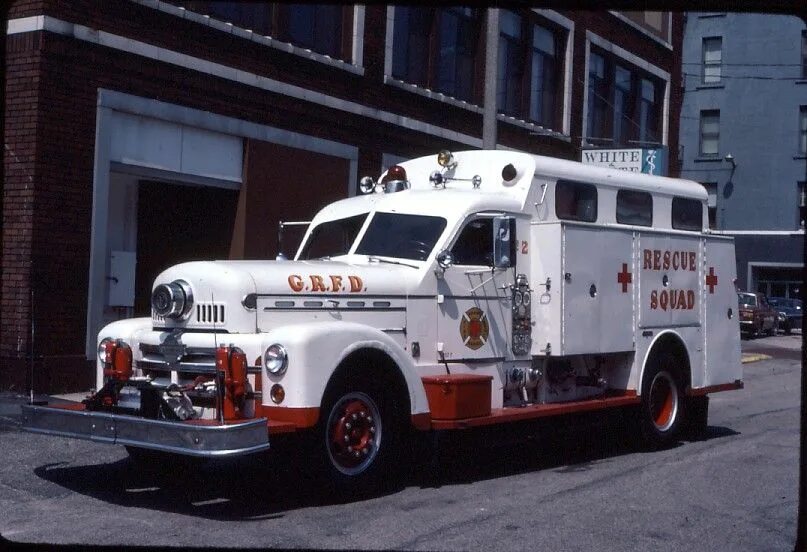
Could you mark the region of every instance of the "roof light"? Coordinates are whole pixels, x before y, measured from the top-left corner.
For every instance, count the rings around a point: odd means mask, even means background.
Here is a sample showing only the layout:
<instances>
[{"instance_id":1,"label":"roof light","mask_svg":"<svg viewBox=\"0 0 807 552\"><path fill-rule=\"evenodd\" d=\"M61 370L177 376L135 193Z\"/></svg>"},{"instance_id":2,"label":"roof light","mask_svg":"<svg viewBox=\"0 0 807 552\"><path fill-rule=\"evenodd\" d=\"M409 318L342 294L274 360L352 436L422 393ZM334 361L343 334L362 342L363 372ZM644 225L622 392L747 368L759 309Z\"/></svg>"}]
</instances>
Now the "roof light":
<instances>
[{"instance_id":1,"label":"roof light","mask_svg":"<svg viewBox=\"0 0 807 552\"><path fill-rule=\"evenodd\" d=\"M502 170L502 178L505 182L509 182L516 178L517 174L516 168L511 164L507 164Z\"/></svg>"},{"instance_id":2,"label":"roof light","mask_svg":"<svg viewBox=\"0 0 807 552\"><path fill-rule=\"evenodd\" d=\"M437 159L440 166L450 169L452 169L457 166L457 162L454 158L453 155L450 151L446 150L441 150L438 154Z\"/></svg>"},{"instance_id":3,"label":"roof light","mask_svg":"<svg viewBox=\"0 0 807 552\"><path fill-rule=\"evenodd\" d=\"M405 170L402 166L398 165L394 165L389 168L387 172L382 179L380 183L386 183L392 181L407 181L407 175Z\"/></svg>"},{"instance_id":4,"label":"roof light","mask_svg":"<svg viewBox=\"0 0 807 552\"><path fill-rule=\"evenodd\" d=\"M359 183L359 189L362 194L368 194L373 192L375 188L376 184L372 177L368 176L364 176Z\"/></svg>"}]
</instances>

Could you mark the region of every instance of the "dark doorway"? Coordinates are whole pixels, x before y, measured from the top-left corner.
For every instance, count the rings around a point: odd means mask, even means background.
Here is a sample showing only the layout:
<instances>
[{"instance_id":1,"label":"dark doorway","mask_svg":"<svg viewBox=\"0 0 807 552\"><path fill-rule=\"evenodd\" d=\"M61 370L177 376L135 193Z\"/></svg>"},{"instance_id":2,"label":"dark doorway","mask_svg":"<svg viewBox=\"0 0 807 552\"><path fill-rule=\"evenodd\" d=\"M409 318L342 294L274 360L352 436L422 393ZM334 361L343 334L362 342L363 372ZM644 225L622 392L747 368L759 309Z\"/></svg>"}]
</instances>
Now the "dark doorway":
<instances>
[{"instance_id":1,"label":"dark doorway","mask_svg":"<svg viewBox=\"0 0 807 552\"><path fill-rule=\"evenodd\" d=\"M184 261L222 259L228 259L238 199L238 191L212 187L194 186L141 180L138 187L137 257L134 316L150 316L150 296L153 283L157 275L170 266Z\"/></svg>"}]
</instances>

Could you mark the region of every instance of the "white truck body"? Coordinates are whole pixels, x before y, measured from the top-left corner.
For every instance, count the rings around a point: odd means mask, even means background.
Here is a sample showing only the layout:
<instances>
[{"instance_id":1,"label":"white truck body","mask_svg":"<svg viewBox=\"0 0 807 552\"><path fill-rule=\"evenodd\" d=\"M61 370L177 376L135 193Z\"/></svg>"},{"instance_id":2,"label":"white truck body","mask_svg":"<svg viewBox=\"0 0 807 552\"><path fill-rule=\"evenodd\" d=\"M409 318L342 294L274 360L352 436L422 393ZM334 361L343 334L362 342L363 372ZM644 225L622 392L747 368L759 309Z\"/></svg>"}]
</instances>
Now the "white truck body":
<instances>
[{"instance_id":1,"label":"white truck body","mask_svg":"<svg viewBox=\"0 0 807 552\"><path fill-rule=\"evenodd\" d=\"M214 366L216 346L232 345L245 353L250 368L248 377L254 416L282 423L289 432L325 424L326 391L343 368L368 351L403 383L398 389L415 429L430 430L493 424L565 412L563 405L585 410L604 397L618 397L615 406L642 401L644 374L661 353L674 355L679 366L670 370L680 387L674 399L742 387L733 240L706 231L706 191L695 182L593 167L574 162L507 151L465 151L444 157L442 166L433 155L408 161L395 168L406 176L376 185L371 193L335 202L315 215L294 260L189 262L170 267L156 278L154 289L179 281L192 290L192 304L184 316L117 321L100 330L99 340L116 339L132 348L134 376L185 385ZM490 376L490 388L479 416L436 418L425 381L448 375ZM282 345L288 363L281 374L266 370L264 355L272 344ZM496 265L493 227L514 255ZM195 405L199 418L216 418L217 408ZM99 357L97 385L100 390L106 381L104 360ZM561 211L562 193L573 196L572 212ZM452 253L453 263L440 256L445 250ZM318 248L329 253L315 259Z\"/></svg>"}]
</instances>

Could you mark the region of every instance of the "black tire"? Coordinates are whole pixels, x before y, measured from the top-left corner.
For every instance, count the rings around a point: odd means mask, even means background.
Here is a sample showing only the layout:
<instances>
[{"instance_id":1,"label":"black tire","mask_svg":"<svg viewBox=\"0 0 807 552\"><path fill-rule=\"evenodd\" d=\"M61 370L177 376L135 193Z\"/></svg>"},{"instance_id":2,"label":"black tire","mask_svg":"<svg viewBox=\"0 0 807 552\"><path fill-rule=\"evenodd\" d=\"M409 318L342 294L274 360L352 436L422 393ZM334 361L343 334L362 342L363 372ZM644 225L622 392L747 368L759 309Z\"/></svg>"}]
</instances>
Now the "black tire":
<instances>
[{"instance_id":1,"label":"black tire","mask_svg":"<svg viewBox=\"0 0 807 552\"><path fill-rule=\"evenodd\" d=\"M766 335L770 336L774 336L777 334L778 330L778 322L779 321L775 320L774 321L770 329L771 330L765 331Z\"/></svg>"},{"instance_id":2,"label":"black tire","mask_svg":"<svg viewBox=\"0 0 807 552\"><path fill-rule=\"evenodd\" d=\"M680 362L676 356L667 352L654 356L643 375L640 412L640 429L644 444L651 450L666 447L676 442L684 425L685 413L684 387Z\"/></svg>"},{"instance_id":3,"label":"black tire","mask_svg":"<svg viewBox=\"0 0 807 552\"><path fill-rule=\"evenodd\" d=\"M373 495L396 483L398 474L397 465L406 426L400 403L393 394L386 390L381 383L337 381L326 392L316 433L317 456L326 488L336 499L347 499Z\"/></svg>"}]
</instances>

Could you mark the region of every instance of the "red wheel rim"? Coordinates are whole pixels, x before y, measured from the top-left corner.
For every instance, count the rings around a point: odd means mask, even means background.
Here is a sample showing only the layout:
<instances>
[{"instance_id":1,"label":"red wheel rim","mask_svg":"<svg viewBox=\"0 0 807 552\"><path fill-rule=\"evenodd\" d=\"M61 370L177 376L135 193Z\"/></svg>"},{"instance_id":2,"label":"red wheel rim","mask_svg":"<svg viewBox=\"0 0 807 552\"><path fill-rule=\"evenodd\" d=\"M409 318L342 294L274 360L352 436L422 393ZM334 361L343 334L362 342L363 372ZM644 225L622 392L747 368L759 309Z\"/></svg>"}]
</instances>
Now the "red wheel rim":
<instances>
[{"instance_id":1,"label":"red wheel rim","mask_svg":"<svg viewBox=\"0 0 807 552\"><path fill-rule=\"evenodd\" d=\"M381 438L381 418L375 402L366 394L357 392L344 395L332 408L327 423L327 432L326 437L329 456L333 464L339 471L348 475L355 475L367 469L373 462L378 452Z\"/></svg>"},{"instance_id":2,"label":"red wheel rim","mask_svg":"<svg viewBox=\"0 0 807 552\"><path fill-rule=\"evenodd\" d=\"M678 406L678 395L677 388L671 376L666 372L659 372L654 378L651 384L649 402L650 415L656 428L660 431L666 431L670 429L674 423L677 416Z\"/></svg>"}]
</instances>

